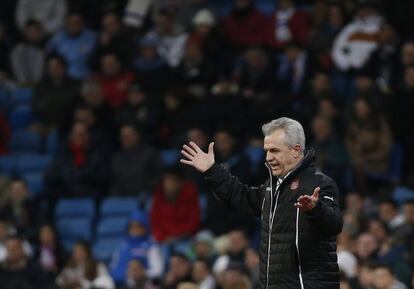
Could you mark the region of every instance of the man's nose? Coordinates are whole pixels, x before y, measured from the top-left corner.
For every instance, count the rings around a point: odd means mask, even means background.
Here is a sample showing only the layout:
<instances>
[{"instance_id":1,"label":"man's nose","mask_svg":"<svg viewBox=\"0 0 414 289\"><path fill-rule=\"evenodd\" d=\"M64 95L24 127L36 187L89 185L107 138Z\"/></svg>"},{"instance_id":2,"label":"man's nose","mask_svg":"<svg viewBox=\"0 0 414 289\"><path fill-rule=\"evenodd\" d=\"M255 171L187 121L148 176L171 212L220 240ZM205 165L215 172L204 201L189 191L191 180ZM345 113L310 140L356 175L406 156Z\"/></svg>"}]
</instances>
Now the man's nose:
<instances>
[{"instance_id":1,"label":"man's nose","mask_svg":"<svg viewBox=\"0 0 414 289\"><path fill-rule=\"evenodd\" d=\"M266 154L266 161L269 162L273 159L272 155L268 152Z\"/></svg>"}]
</instances>

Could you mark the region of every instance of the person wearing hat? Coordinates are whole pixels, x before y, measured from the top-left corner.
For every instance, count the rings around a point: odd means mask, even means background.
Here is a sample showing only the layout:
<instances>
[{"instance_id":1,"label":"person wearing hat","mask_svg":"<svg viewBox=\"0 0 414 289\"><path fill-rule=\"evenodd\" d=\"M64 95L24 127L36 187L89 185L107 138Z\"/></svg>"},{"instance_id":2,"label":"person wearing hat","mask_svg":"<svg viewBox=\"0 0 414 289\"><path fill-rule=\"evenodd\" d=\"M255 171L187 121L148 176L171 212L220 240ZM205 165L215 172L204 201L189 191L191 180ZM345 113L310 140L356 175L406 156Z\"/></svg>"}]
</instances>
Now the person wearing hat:
<instances>
[{"instance_id":1,"label":"person wearing hat","mask_svg":"<svg viewBox=\"0 0 414 289\"><path fill-rule=\"evenodd\" d=\"M148 217L146 213L140 211L136 211L131 214L128 224L127 234L124 239L124 240L115 251L111 263L111 275L117 284L121 284L125 282L126 274L129 262L132 260L139 260L146 270L148 278L155 278L160 277L164 269L164 261L160 249L150 234Z\"/></svg>"}]
</instances>

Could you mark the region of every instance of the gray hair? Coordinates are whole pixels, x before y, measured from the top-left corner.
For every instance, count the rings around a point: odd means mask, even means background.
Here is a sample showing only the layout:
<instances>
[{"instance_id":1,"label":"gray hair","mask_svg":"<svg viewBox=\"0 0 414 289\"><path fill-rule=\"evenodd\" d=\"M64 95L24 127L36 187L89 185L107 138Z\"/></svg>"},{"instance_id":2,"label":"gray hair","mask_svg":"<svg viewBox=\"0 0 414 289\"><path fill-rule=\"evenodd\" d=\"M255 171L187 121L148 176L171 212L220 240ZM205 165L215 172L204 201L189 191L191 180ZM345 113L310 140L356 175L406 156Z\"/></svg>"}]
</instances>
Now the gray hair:
<instances>
[{"instance_id":1,"label":"gray hair","mask_svg":"<svg viewBox=\"0 0 414 289\"><path fill-rule=\"evenodd\" d=\"M282 129L285 133L285 142L290 148L298 144L301 146L302 152L305 147L305 135L304 130L301 124L297 121L293 119L285 117L281 117L263 125L262 127L262 131L265 136L272 134L275 130Z\"/></svg>"}]
</instances>

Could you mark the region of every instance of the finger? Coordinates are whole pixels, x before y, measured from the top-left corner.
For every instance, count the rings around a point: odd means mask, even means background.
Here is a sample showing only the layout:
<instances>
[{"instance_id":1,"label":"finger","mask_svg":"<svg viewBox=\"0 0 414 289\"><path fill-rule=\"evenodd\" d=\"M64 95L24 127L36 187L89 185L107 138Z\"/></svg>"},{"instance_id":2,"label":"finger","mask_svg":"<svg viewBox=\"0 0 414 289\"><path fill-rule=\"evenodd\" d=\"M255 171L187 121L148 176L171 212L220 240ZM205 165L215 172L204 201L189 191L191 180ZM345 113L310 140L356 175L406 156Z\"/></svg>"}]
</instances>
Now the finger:
<instances>
[{"instance_id":1,"label":"finger","mask_svg":"<svg viewBox=\"0 0 414 289\"><path fill-rule=\"evenodd\" d=\"M208 154L212 154L214 151L214 142L211 142L209 145L208 150Z\"/></svg>"},{"instance_id":2,"label":"finger","mask_svg":"<svg viewBox=\"0 0 414 289\"><path fill-rule=\"evenodd\" d=\"M192 160L194 159L194 156L190 155L189 153L184 150L181 150L181 154L185 156L187 159Z\"/></svg>"},{"instance_id":3,"label":"finger","mask_svg":"<svg viewBox=\"0 0 414 289\"><path fill-rule=\"evenodd\" d=\"M186 145L184 145L183 148L188 153L193 156L195 156L197 154L195 150L190 147Z\"/></svg>"},{"instance_id":4,"label":"finger","mask_svg":"<svg viewBox=\"0 0 414 289\"><path fill-rule=\"evenodd\" d=\"M201 152L202 151L197 144L192 141L189 143L192 148L197 152Z\"/></svg>"},{"instance_id":5,"label":"finger","mask_svg":"<svg viewBox=\"0 0 414 289\"><path fill-rule=\"evenodd\" d=\"M299 203L294 203L294 207L297 208L301 209L302 207L303 209L303 205Z\"/></svg>"},{"instance_id":6,"label":"finger","mask_svg":"<svg viewBox=\"0 0 414 289\"><path fill-rule=\"evenodd\" d=\"M298 198L298 202L307 202L311 200L311 197L307 195L302 195L304 196L301 196Z\"/></svg>"},{"instance_id":7,"label":"finger","mask_svg":"<svg viewBox=\"0 0 414 289\"><path fill-rule=\"evenodd\" d=\"M312 195L313 198L317 200L319 199L319 197L320 187L316 187Z\"/></svg>"},{"instance_id":8,"label":"finger","mask_svg":"<svg viewBox=\"0 0 414 289\"><path fill-rule=\"evenodd\" d=\"M188 165L192 165L193 164L192 161L187 160L183 159L180 159L180 162Z\"/></svg>"}]
</instances>

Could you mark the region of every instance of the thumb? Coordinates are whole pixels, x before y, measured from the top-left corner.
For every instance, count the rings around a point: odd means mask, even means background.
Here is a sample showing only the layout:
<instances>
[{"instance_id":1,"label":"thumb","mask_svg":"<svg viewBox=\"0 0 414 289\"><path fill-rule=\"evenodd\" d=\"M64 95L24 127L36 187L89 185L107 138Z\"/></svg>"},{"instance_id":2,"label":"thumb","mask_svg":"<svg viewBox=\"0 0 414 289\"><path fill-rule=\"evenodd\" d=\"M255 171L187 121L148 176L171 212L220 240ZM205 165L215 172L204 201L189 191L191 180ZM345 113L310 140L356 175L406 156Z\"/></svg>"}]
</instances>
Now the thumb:
<instances>
[{"instance_id":1,"label":"thumb","mask_svg":"<svg viewBox=\"0 0 414 289\"><path fill-rule=\"evenodd\" d=\"M312 197L318 200L319 198L320 187L316 187L312 195Z\"/></svg>"},{"instance_id":2,"label":"thumb","mask_svg":"<svg viewBox=\"0 0 414 289\"><path fill-rule=\"evenodd\" d=\"M208 153L209 155L214 153L214 142L211 142L209 145L208 149Z\"/></svg>"}]
</instances>

